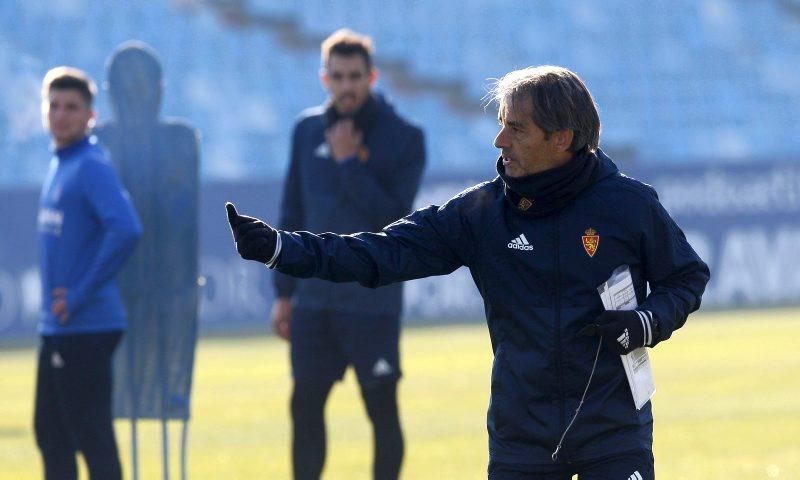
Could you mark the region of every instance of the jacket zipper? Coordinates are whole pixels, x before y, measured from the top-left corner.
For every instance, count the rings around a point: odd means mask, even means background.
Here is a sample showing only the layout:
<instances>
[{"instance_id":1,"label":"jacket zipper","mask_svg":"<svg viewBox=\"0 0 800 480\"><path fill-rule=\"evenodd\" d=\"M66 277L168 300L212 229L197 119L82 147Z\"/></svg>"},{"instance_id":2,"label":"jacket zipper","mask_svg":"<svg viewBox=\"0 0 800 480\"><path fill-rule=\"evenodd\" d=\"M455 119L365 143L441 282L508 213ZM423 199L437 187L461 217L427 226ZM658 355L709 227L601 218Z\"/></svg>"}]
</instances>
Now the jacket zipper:
<instances>
[{"instance_id":1,"label":"jacket zipper","mask_svg":"<svg viewBox=\"0 0 800 480\"><path fill-rule=\"evenodd\" d=\"M560 235L560 212L556 214L555 223L555 308L555 323L556 353L555 357L556 361L556 369L558 388L560 416L559 417L562 431L566 428L565 411L565 398L563 380L562 345L561 339L560 298L560 251L559 247Z\"/></svg>"}]
</instances>

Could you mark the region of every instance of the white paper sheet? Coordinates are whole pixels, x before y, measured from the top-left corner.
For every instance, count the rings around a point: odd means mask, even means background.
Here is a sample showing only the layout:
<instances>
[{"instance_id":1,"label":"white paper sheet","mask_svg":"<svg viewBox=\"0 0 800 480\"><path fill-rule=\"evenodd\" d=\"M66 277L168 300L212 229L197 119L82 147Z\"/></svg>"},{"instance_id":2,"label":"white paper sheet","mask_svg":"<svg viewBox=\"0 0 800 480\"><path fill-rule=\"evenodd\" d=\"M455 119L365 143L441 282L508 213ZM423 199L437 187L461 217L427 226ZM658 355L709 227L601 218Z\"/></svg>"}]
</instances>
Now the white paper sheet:
<instances>
[{"instance_id":1,"label":"white paper sheet","mask_svg":"<svg viewBox=\"0 0 800 480\"><path fill-rule=\"evenodd\" d=\"M622 361L630 387L635 405L637 410L641 409L651 398L655 391L655 384L648 352L646 347L641 347L626 355L621 356ZM638 306L628 265L624 265L617 268L608 280L597 288L606 310L633 310Z\"/></svg>"}]
</instances>

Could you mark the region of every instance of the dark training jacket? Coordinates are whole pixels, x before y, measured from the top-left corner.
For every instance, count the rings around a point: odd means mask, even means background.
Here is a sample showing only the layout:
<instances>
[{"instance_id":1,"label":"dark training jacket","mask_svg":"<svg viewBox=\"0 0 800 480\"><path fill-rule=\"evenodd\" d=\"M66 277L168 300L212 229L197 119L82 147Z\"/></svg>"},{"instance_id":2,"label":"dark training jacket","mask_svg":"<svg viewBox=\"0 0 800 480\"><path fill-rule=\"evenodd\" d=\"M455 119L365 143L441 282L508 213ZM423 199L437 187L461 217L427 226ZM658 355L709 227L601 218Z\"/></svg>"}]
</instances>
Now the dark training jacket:
<instances>
[{"instance_id":1,"label":"dark training jacket","mask_svg":"<svg viewBox=\"0 0 800 480\"><path fill-rule=\"evenodd\" d=\"M375 233L344 235L280 232L282 247L276 269L298 277L317 277L337 282L355 281L373 287L422 277L447 274L466 264L483 298L494 357L488 422L490 456L494 461L519 464L550 464L553 450L576 409L590 373L599 339L576 335L583 326L594 322L603 309L597 289L619 265L629 265L640 309L651 311L660 321L660 342L669 338L700 305L701 297L710 276L708 268L687 242L684 235L659 202L653 188L621 174L609 158L600 152L599 178L562 209L546 217L524 218L505 201L500 177L462 192L443 205L423 208ZM597 368L580 415L566 437L558 458L560 462L591 459L653 446L651 403L636 411L619 356L604 348L600 353ZM590 255L583 236L598 235L597 249Z\"/></svg>"},{"instance_id":2,"label":"dark training jacket","mask_svg":"<svg viewBox=\"0 0 800 480\"><path fill-rule=\"evenodd\" d=\"M378 111L377 120L364 140L368 157L365 163L355 157L348 159L342 164L337 164L332 157L324 136L325 129L324 108L318 107L305 111L296 125L292 139L291 159L284 189L278 227L288 231L305 230L319 232L342 232L376 231L411 212L425 164L425 154L423 132L396 114L392 106L380 96L375 96ZM372 290L353 284L334 285L318 279L300 281L277 273L274 280L277 297L289 297L296 294L296 304L306 309L399 316L402 308L402 284L396 284Z\"/></svg>"}]
</instances>

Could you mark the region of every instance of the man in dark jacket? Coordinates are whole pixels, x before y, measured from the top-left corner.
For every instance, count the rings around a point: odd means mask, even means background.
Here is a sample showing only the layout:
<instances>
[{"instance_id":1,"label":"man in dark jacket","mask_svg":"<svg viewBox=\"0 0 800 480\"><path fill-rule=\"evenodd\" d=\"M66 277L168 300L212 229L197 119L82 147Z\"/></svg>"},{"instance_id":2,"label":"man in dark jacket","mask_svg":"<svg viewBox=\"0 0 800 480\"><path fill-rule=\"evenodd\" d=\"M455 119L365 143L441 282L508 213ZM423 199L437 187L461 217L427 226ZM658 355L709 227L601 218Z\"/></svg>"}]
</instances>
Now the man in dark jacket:
<instances>
[{"instance_id":1,"label":"man in dark jacket","mask_svg":"<svg viewBox=\"0 0 800 480\"><path fill-rule=\"evenodd\" d=\"M425 163L423 132L399 117L385 100L372 91L378 72L373 66L371 39L347 30L339 30L322 43L322 82L331 95L327 104L304 112L294 129L290 163L284 189L279 225L282 229L338 232L377 231L396 219L410 213ZM272 326L277 335L290 340L294 386L291 402L293 429L293 464L295 479L318 479L323 469L326 447L324 407L333 383L341 379L348 365L354 366L374 433L375 443L373 468L375 479L395 479L400 473L404 448L397 404L397 383L401 373L399 359L399 320L402 303L401 283L374 290L354 284L332 285L321 280L298 281L285 275L275 274L277 298L272 310Z\"/></svg>"},{"instance_id":2,"label":"man in dark jacket","mask_svg":"<svg viewBox=\"0 0 800 480\"><path fill-rule=\"evenodd\" d=\"M710 272L659 202L652 187L622 175L612 161L598 148L600 124L596 106L587 88L576 74L560 67L543 66L511 72L497 83L494 94L499 103L500 130L494 144L502 151L496 165L498 177L463 192L443 205L423 208L375 233L342 235L278 231L256 219L238 215L230 203L227 214L241 257L260 261L284 273L299 277L317 277L338 282L354 281L373 287L426 276L448 274L463 264L469 268L484 301L494 355L488 423L491 479L521 478L566 480L576 473L581 480L614 478L640 480L655 478L652 445L653 422L650 401L637 410L619 357L641 347L652 347L669 338L699 306ZM637 310L605 312L597 289L622 265L629 269L638 306Z\"/></svg>"}]
</instances>

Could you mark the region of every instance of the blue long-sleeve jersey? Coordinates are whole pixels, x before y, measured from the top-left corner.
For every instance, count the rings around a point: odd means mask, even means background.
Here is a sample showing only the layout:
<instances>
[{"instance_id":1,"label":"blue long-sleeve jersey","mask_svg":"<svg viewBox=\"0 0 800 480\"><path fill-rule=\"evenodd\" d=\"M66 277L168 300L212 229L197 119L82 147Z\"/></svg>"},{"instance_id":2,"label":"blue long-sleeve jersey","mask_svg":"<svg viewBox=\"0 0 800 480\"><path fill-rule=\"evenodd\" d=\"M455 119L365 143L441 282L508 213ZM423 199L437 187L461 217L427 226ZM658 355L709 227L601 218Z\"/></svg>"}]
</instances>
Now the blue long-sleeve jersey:
<instances>
[{"instance_id":1,"label":"blue long-sleeve jersey","mask_svg":"<svg viewBox=\"0 0 800 480\"><path fill-rule=\"evenodd\" d=\"M133 249L142 232L140 221L104 150L98 145L95 137L86 137L74 144L55 151L41 194L38 227L42 297L42 309L38 330L41 335L58 335L116 330L123 330L126 326L125 311L113 277ZM62 325L51 312L52 293L55 288L66 288L69 319Z\"/></svg>"}]
</instances>

